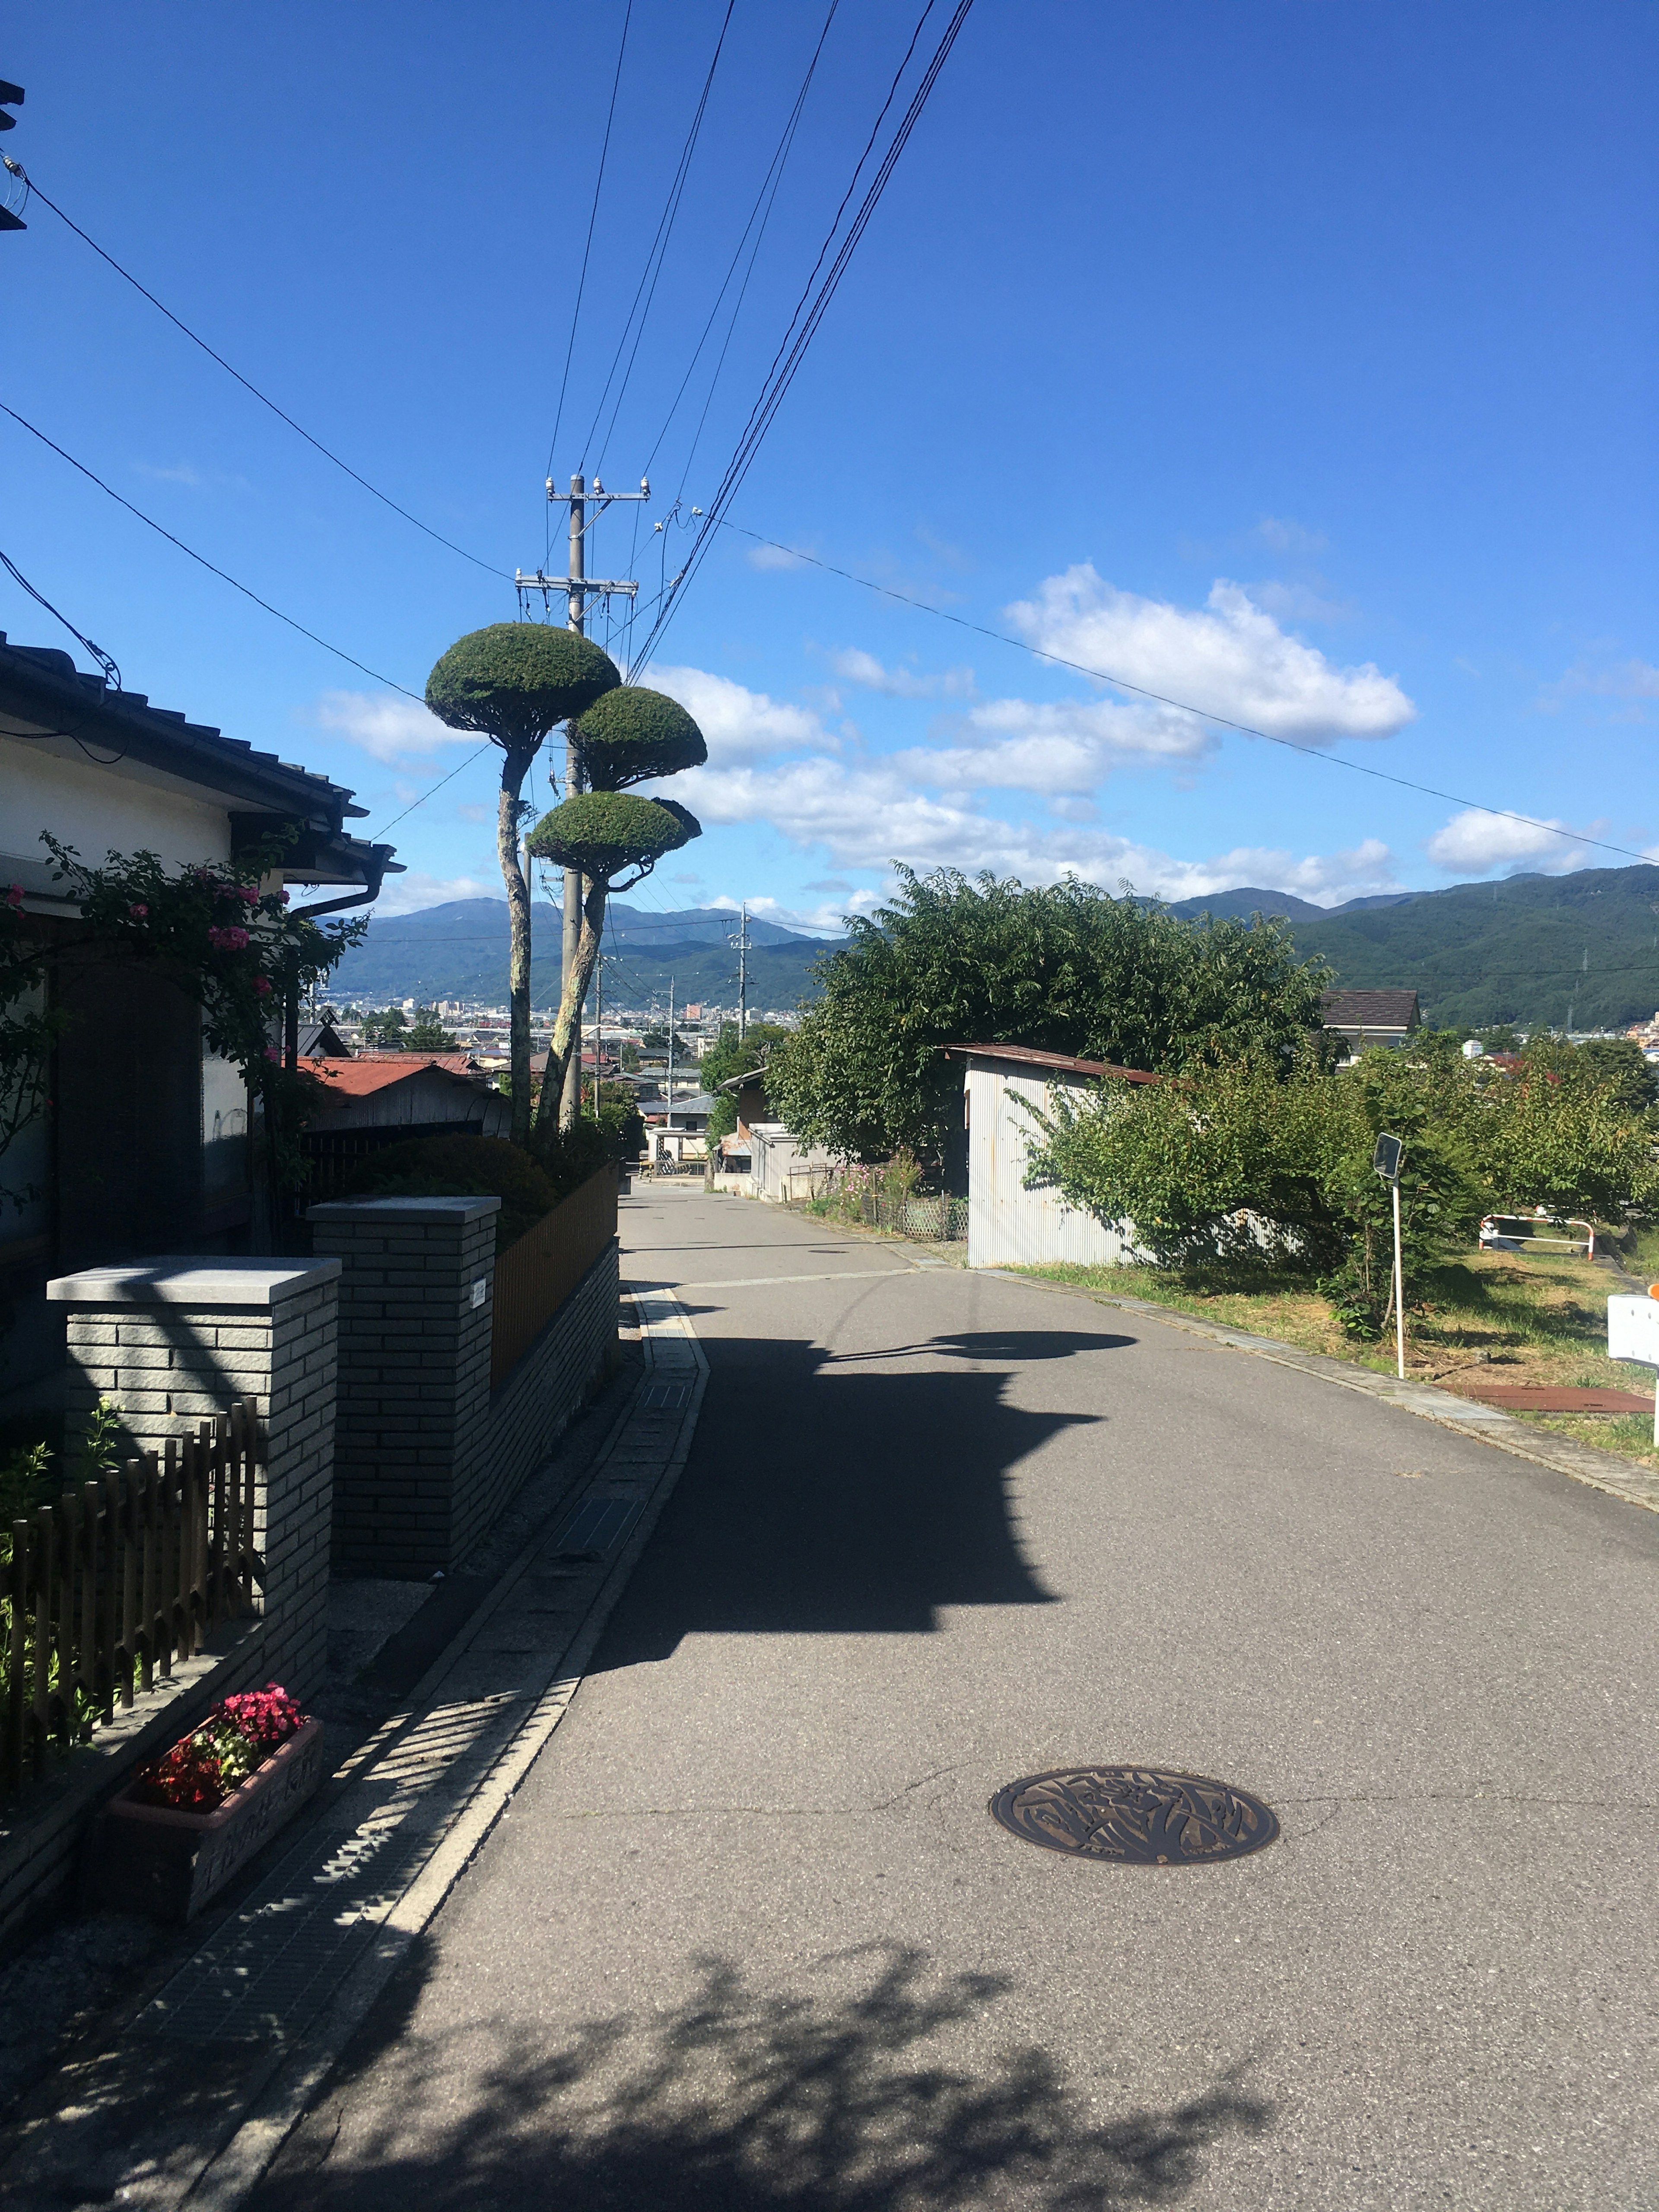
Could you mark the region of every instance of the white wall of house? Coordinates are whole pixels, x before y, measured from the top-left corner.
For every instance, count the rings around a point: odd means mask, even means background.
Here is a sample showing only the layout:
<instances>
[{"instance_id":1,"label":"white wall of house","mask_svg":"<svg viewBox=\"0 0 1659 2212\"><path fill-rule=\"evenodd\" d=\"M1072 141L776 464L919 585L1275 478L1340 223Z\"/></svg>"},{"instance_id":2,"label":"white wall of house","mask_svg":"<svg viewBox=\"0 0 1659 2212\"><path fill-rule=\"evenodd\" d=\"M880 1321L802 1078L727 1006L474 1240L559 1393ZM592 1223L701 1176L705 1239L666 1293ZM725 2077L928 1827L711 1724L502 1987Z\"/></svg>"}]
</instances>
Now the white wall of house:
<instances>
[{"instance_id":1,"label":"white wall of house","mask_svg":"<svg viewBox=\"0 0 1659 2212\"><path fill-rule=\"evenodd\" d=\"M1031 1145L1041 1132L1024 1106L1049 1110L1050 1100L1061 1088L1081 1091L1091 1087L1087 1079L1050 1070L1021 1073L1017 1063L970 1061L964 1080L964 1104L969 1124L969 1266L1012 1266L1052 1262L1110 1266L1137 1256L1127 1224L1112 1230L1066 1204L1054 1189L1027 1189L1024 1180Z\"/></svg>"},{"instance_id":2,"label":"white wall of house","mask_svg":"<svg viewBox=\"0 0 1659 2212\"><path fill-rule=\"evenodd\" d=\"M230 823L226 809L173 784L171 780L133 763L100 764L78 757L64 758L56 741L10 738L0 734L0 869L33 891L38 885L33 872L51 866L50 854L39 838L48 829L92 866L103 866L107 851L154 851L168 867L229 857Z\"/></svg>"}]
</instances>

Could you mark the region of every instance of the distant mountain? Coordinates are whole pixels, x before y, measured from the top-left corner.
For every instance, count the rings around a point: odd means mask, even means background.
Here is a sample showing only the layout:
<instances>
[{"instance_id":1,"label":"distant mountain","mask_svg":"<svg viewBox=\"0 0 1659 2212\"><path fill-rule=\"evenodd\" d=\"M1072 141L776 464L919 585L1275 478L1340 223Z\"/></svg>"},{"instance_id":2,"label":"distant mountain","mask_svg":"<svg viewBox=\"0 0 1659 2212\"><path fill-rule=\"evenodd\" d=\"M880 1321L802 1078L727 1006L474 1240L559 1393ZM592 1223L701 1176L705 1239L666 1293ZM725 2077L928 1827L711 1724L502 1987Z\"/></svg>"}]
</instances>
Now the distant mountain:
<instances>
[{"instance_id":1,"label":"distant mountain","mask_svg":"<svg viewBox=\"0 0 1659 2212\"><path fill-rule=\"evenodd\" d=\"M1339 983L1353 988L1407 986L1419 989L1426 1018L1439 1026L1486 1026L1506 1022L1579 1029L1621 1028L1659 1009L1659 866L1637 866L1553 878L1529 875L1413 895L1382 904L1366 900L1310 919L1291 916L1294 943L1303 955L1321 954L1331 963Z\"/></svg>"},{"instance_id":2,"label":"distant mountain","mask_svg":"<svg viewBox=\"0 0 1659 2212\"><path fill-rule=\"evenodd\" d=\"M365 944L348 953L329 983L330 998L337 1004L376 1006L412 997L424 1003L454 999L505 1004L509 937L505 899L456 901L406 915L373 919ZM653 912L618 902L607 909L604 988L607 1004L646 1006L665 999L672 979L678 999L736 1005L738 955L728 941L738 931L738 917L725 908ZM826 944L751 916L748 968L750 1007L792 1007L809 988L808 970ZM561 919L557 906L539 901L532 908L532 1000L538 1009L556 1006L559 994Z\"/></svg>"},{"instance_id":3,"label":"distant mountain","mask_svg":"<svg viewBox=\"0 0 1659 2212\"><path fill-rule=\"evenodd\" d=\"M1207 913L1218 918L1248 919L1252 914L1296 920L1323 921L1334 914L1345 914L1395 905L1413 895L1407 893L1376 895L1355 899L1334 908L1322 908L1290 894L1256 888L1243 887L1170 903L1169 910L1182 919L1196 919Z\"/></svg>"}]
</instances>

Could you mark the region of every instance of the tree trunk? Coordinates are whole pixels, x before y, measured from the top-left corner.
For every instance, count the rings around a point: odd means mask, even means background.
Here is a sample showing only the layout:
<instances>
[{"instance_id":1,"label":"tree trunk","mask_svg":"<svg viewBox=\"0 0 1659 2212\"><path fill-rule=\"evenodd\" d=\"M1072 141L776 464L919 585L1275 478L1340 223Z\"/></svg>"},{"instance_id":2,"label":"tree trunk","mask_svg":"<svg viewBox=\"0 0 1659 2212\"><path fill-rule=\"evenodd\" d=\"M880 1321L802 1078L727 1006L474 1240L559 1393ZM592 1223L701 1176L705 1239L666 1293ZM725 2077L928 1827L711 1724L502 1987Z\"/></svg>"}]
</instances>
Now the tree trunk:
<instances>
[{"instance_id":1,"label":"tree trunk","mask_svg":"<svg viewBox=\"0 0 1659 2212\"><path fill-rule=\"evenodd\" d=\"M498 815L498 858L508 901L510 930L509 996L512 1139L521 1146L528 1142L532 1123L530 1013L530 981L532 927L530 896L520 856L520 791L531 756L510 750L503 762Z\"/></svg>"},{"instance_id":2,"label":"tree trunk","mask_svg":"<svg viewBox=\"0 0 1659 2212\"><path fill-rule=\"evenodd\" d=\"M580 1082L566 1094L565 1074L573 1063L580 1069L581 1012L599 954L609 885L607 881L586 879L574 964L567 977L554 1030L538 1105L538 1127L546 1125L556 1108L561 1132L573 1128L580 1115Z\"/></svg>"}]
</instances>

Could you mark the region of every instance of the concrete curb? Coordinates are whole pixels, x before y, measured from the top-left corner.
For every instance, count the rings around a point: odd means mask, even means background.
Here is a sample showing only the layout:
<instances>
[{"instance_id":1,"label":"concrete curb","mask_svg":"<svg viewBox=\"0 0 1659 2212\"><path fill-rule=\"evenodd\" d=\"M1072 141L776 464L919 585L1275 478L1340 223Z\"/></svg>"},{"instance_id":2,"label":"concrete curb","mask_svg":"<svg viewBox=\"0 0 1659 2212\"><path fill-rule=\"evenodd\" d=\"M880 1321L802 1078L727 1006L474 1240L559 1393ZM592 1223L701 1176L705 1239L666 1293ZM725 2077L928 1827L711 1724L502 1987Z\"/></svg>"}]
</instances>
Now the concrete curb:
<instances>
[{"instance_id":1,"label":"concrete curb","mask_svg":"<svg viewBox=\"0 0 1659 2212\"><path fill-rule=\"evenodd\" d=\"M1139 1316L1382 1401L1649 1510L1659 1512L1659 1475L1634 1461L1564 1437L1544 1437L1505 1413L1480 1406L1436 1387L1376 1374L1323 1354L1305 1352L1280 1341L1217 1324L1152 1302L1003 1269L984 1269L973 1272L1044 1292L1069 1296L1134 1313Z\"/></svg>"}]
</instances>

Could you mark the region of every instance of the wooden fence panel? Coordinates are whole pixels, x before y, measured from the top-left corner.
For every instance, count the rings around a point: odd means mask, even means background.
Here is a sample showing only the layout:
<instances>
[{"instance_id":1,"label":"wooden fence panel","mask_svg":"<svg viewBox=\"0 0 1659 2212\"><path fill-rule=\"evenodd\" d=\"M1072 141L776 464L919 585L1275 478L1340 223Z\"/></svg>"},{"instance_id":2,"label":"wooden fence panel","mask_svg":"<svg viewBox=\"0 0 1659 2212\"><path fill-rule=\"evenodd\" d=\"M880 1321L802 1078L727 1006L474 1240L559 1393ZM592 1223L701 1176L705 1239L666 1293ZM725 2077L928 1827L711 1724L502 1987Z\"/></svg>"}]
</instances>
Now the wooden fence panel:
<instances>
[{"instance_id":1,"label":"wooden fence panel","mask_svg":"<svg viewBox=\"0 0 1659 2212\"><path fill-rule=\"evenodd\" d=\"M153 1450L11 1524L3 1582L5 1612L0 1652L5 1678L0 1702L0 1800L10 1798L44 1774L53 1745L62 1753L150 1690L223 1621L251 1610L264 1566L254 1544L257 1468L264 1461L255 1402L247 1399L179 1443L170 1439L161 1460Z\"/></svg>"},{"instance_id":2,"label":"wooden fence panel","mask_svg":"<svg viewBox=\"0 0 1659 2212\"><path fill-rule=\"evenodd\" d=\"M498 1258L495 1267L492 1337L491 1388L499 1388L617 1234L617 1170L608 1164L579 1187Z\"/></svg>"}]
</instances>

